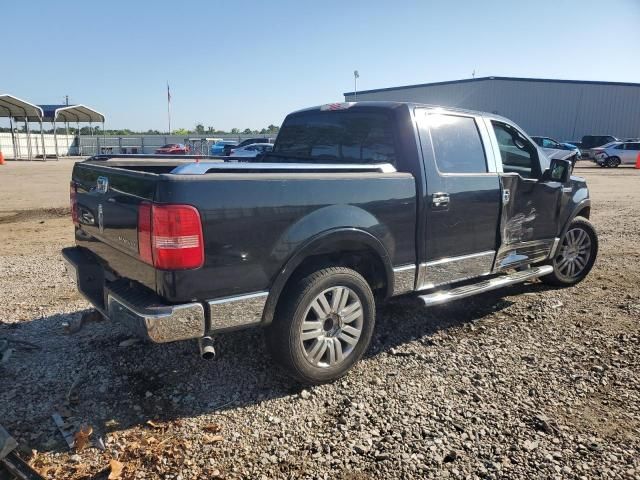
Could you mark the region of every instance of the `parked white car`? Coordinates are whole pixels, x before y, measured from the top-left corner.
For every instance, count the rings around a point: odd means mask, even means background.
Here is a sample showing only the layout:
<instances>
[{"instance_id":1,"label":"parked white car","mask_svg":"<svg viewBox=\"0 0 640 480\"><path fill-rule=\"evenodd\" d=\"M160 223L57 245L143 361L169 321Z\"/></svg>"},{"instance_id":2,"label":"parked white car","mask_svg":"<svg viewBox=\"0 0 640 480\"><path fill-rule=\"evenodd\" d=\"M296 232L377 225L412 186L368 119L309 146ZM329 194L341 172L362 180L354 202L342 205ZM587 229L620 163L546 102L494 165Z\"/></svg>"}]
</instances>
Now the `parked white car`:
<instances>
[{"instance_id":1,"label":"parked white car","mask_svg":"<svg viewBox=\"0 0 640 480\"><path fill-rule=\"evenodd\" d=\"M235 148L230 151L230 157L255 157L263 153L271 152L274 144L266 143L254 143L246 146Z\"/></svg>"},{"instance_id":2,"label":"parked white car","mask_svg":"<svg viewBox=\"0 0 640 480\"><path fill-rule=\"evenodd\" d=\"M640 154L640 141L635 141L631 142L614 142L592 149L595 162L602 167L617 167L620 165L635 165Z\"/></svg>"}]
</instances>

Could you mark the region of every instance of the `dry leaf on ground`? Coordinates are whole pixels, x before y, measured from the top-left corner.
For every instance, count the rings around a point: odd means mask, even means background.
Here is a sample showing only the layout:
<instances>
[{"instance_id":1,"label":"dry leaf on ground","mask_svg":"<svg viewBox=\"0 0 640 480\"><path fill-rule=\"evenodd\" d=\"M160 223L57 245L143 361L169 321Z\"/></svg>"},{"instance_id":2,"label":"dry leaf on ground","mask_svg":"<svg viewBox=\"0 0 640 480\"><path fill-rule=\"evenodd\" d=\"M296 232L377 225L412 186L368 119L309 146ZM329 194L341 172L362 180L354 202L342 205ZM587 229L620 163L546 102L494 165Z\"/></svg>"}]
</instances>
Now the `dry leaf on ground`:
<instances>
[{"instance_id":1,"label":"dry leaf on ground","mask_svg":"<svg viewBox=\"0 0 640 480\"><path fill-rule=\"evenodd\" d=\"M115 480L120 479L121 474L124 467L124 464L116 460L112 459L110 461L110 472L108 478L108 480Z\"/></svg>"},{"instance_id":2,"label":"dry leaf on ground","mask_svg":"<svg viewBox=\"0 0 640 480\"><path fill-rule=\"evenodd\" d=\"M85 448L89 443L89 438L93 431L93 427L86 425L80 428L74 435L74 446L76 450L81 450Z\"/></svg>"},{"instance_id":3,"label":"dry leaf on ground","mask_svg":"<svg viewBox=\"0 0 640 480\"><path fill-rule=\"evenodd\" d=\"M217 433L221 431L223 429L222 428L219 424L211 423L212 424L205 425L203 428L203 430L211 433Z\"/></svg>"},{"instance_id":4,"label":"dry leaf on ground","mask_svg":"<svg viewBox=\"0 0 640 480\"><path fill-rule=\"evenodd\" d=\"M225 439L220 435L204 435L202 438L205 444L206 443L214 443L223 441Z\"/></svg>"}]
</instances>

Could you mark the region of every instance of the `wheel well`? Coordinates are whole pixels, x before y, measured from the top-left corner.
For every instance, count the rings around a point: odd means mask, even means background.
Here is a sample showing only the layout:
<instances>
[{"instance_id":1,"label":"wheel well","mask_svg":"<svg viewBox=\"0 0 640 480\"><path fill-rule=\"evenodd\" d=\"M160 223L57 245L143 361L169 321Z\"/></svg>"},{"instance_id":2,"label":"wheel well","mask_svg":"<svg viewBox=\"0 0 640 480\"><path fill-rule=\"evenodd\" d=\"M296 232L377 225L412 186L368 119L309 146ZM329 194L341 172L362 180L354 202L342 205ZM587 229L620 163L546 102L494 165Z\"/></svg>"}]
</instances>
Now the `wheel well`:
<instances>
[{"instance_id":1,"label":"wheel well","mask_svg":"<svg viewBox=\"0 0 640 480\"><path fill-rule=\"evenodd\" d=\"M590 206L586 206L578 212L577 213L575 216L578 217L578 216L583 217L589 219L590 217L590 210L591 210Z\"/></svg>"},{"instance_id":2,"label":"wheel well","mask_svg":"<svg viewBox=\"0 0 640 480\"><path fill-rule=\"evenodd\" d=\"M334 252L320 253L308 256L302 262L295 270L287 281L283 290L287 288L290 283L318 270L328 267L344 267L352 269L356 271L363 276L376 296L380 295L385 297L388 281L383 262L374 250L367 247L361 247L352 249L342 250Z\"/></svg>"},{"instance_id":3,"label":"wheel well","mask_svg":"<svg viewBox=\"0 0 640 480\"><path fill-rule=\"evenodd\" d=\"M303 277L324 268L340 266L353 269L363 276L371 288L377 300L387 297L389 282L383 261L375 250L366 246L354 244L350 246L342 245L338 251L315 252L306 257L294 270L287 279L282 288L271 292L263 313L263 322L266 326L271 323L275 310L288 289Z\"/></svg>"}]
</instances>

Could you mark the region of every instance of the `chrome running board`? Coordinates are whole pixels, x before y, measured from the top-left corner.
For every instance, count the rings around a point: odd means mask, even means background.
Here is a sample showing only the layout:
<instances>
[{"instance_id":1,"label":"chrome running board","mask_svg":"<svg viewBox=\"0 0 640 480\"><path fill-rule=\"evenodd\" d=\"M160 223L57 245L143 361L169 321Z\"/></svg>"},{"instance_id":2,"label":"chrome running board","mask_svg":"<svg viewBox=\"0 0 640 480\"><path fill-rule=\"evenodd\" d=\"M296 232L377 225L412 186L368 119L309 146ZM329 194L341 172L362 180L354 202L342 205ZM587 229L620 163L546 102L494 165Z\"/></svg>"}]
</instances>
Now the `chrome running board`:
<instances>
[{"instance_id":1,"label":"chrome running board","mask_svg":"<svg viewBox=\"0 0 640 480\"><path fill-rule=\"evenodd\" d=\"M419 296L424 302L426 306L432 306L467 297L488 291L524 282L525 281L552 273L553 267L549 265L544 265L513 273L481 281L477 283L458 287L447 290L443 290Z\"/></svg>"}]
</instances>

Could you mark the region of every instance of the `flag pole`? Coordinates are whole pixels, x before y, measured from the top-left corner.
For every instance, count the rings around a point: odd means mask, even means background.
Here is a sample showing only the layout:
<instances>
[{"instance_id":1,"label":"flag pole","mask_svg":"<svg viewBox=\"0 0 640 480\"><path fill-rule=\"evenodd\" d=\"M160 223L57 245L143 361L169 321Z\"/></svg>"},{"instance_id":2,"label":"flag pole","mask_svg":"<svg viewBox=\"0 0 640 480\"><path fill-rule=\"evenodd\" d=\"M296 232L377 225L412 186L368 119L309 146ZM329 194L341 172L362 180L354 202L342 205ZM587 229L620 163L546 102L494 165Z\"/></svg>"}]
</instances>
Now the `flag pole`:
<instances>
[{"instance_id":1,"label":"flag pole","mask_svg":"<svg viewBox=\"0 0 640 480\"><path fill-rule=\"evenodd\" d=\"M171 135L171 114L170 105L171 99L170 88L167 80L167 107L168 121L169 135Z\"/></svg>"}]
</instances>

